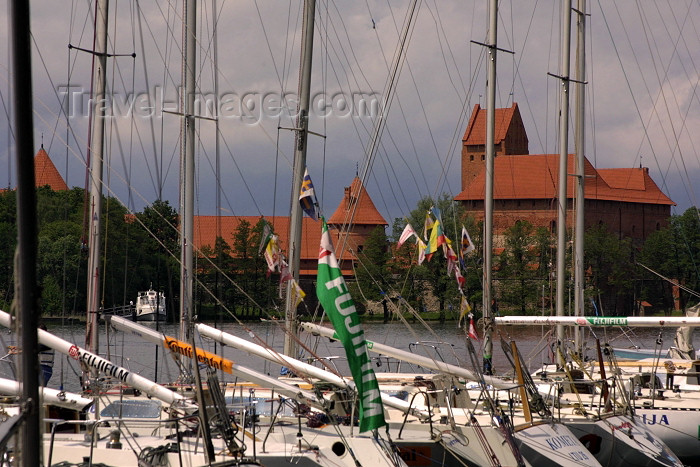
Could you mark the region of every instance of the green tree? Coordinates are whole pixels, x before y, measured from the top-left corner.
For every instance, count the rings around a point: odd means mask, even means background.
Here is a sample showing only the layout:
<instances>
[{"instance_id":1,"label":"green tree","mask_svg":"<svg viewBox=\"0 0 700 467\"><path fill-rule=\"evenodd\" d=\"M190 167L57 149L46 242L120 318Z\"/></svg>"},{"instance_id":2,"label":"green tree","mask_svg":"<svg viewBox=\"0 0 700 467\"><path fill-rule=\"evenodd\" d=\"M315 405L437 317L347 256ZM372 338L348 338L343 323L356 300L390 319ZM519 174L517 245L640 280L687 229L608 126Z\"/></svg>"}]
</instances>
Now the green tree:
<instances>
[{"instance_id":1,"label":"green tree","mask_svg":"<svg viewBox=\"0 0 700 467\"><path fill-rule=\"evenodd\" d=\"M629 238L620 239L609 231L605 225L599 225L590 228L585 234L584 245L585 269L590 269L591 273L590 280L591 294L600 298L599 302L605 314L631 314L634 279L634 271L632 255L632 246Z\"/></svg>"},{"instance_id":2,"label":"green tree","mask_svg":"<svg viewBox=\"0 0 700 467\"><path fill-rule=\"evenodd\" d=\"M377 301L382 299L384 294L392 287L391 280L388 273L388 266L389 256L387 239L384 226L377 226L370 234L367 238L363 246L362 251L357 253L357 260L355 268L355 282L364 298L368 300L372 300Z\"/></svg>"},{"instance_id":3,"label":"green tree","mask_svg":"<svg viewBox=\"0 0 700 467\"><path fill-rule=\"evenodd\" d=\"M533 307L537 299L539 289L534 270L537 263L537 258L534 252L533 245L535 240L533 225L527 221L518 221L505 231L505 250L496 261L499 267L498 276L501 283L501 308L505 305L518 310L520 314L525 315L528 309Z\"/></svg>"},{"instance_id":4,"label":"green tree","mask_svg":"<svg viewBox=\"0 0 700 467\"><path fill-rule=\"evenodd\" d=\"M698 263L700 259L700 224L697 207L691 207L681 215L672 217L668 227L654 232L646 239L638 258L639 263L651 269L657 273L669 279L675 280L692 290L700 291L700 273ZM648 301L653 305L668 310L673 309L672 283L643 268L641 272L642 282L640 289L640 297ZM681 306L696 302L697 298L681 290Z\"/></svg>"},{"instance_id":5,"label":"green tree","mask_svg":"<svg viewBox=\"0 0 700 467\"><path fill-rule=\"evenodd\" d=\"M133 256L132 265L138 264L141 271L138 283L132 279L131 283L138 291L152 284L153 288L164 291L166 298L166 309L170 319L178 320L180 281L180 255L178 225L179 218L177 213L167 200L156 200L150 206L146 206L142 212L136 214L136 221L132 232L142 232L139 238L142 243L131 252Z\"/></svg>"}]
</instances>

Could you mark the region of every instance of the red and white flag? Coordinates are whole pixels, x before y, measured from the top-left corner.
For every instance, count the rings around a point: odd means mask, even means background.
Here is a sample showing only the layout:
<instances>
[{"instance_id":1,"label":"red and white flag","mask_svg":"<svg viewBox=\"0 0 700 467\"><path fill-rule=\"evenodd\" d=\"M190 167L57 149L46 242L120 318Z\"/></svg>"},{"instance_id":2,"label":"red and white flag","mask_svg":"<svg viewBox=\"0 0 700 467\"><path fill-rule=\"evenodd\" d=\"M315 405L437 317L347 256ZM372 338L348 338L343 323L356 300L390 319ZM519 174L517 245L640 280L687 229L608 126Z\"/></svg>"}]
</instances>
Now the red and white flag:
<instances>
[{"instance_id":1,"label":"red and white flag","mask_svg":"<svg viewBox=\"0 0 700 467\"><path fill-rule=\"evenodd\" d=\"M417 234L411 225L407 223L401 235L397 244L397 248L399 248L412 236Z\"/></svg>"},{"instance_id":2,"label":"red and white flag","mask_svg":"<svg viewBox=\"0 0 700 467\"><path fill-rule=\"evenodd\" d=\"M468 335L470 339L472 339L479 340L479 339L474 321L473 316L474 315L469 314L470 321Z\"/></svg>"}]
</instances>

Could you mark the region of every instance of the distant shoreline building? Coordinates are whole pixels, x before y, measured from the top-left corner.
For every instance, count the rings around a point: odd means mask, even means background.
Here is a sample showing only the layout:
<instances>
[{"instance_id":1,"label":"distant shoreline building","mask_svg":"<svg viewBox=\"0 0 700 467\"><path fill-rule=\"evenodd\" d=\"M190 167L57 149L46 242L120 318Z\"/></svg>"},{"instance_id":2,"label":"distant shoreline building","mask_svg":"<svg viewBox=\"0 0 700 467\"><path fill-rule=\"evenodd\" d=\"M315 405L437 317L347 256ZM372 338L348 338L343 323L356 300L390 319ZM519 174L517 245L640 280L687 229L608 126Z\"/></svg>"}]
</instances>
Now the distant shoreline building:
<instances>
[{"instance_id":1,"label":"distant shoreline building","mask_svg":"<svg viewBox=\"0 0 700 467\"><path fill-rule=\"evenodd\" d=\"M545 227L553 233L557 231L557 206L559 155L547 154L529 155L528 138L516 102L510 107L495 110L494 212L493 217L494 233L497 237L518 221L528 221L536 227ZM586 229L596 225L604 225L620 238L630 238L636 243L641 243L653 232L667 226L674 202L660 190L649 174L648 167L597 169L586 159L585 164L585 195L584 208ZM464 134L461 158L461 191L454 199L480 222L484 216L486 111L476 104ZM567 227L572 228L574 224L575 177L569 176L567 180ZM574 154L568 156L569 174L575 171Z\"/></svg>"},{"instance_id":2,"label":"distant shoreline building","mask_svg":"<svg viewBox=\"0 0 700 467\"><path fill-rule=\"evenodd\" d=\"M344 187L344 196L335 211L327 221L337 253L343 247L343 253L338 255L344 275L353 276L353 263L357 253L361 252L367 239L373 230L379 226L385 227L389 225L378 211L357 175L348 187ZM315 277L317 272L318 254L321 237L321 223L304 215L302 223L302 238L300 268L300 277ZM39 187L48 186L55 191L68 190L68 186L56 168L42 144L34 159L35 167L35 185ZM214 247L217 234L217 216L206 216L195 216L193 228L194 236L193 240L196 250L205 246ZM261 216L218 216L221 228L221 236L230 245L234 234L241 221L245 220L253 227L257 224ZM280 239L280 248L287 255L290 216L262 216L269 222ZM348 226L352 219L352 226Z\"/></svg>"},{"instance_id":3,"label":"distant shoreline building","mask_svg":"<svg viewBox=\"0 0 700 467\"><path fill-rule=\"evenodd\" d=\"M327 221L334 245L344 275L353 276L352 261L356 260L356 254L362 251L364 244L371 233L378 226L386 227L388 224L378 211L359 178L355 177L349 186L344 188L344 196L333 214ZM318 255L321 237L321 222L304 216L302 220L302 237L299 273L301 277L315 277L317 273ZM217 216L194 216L194 243L197 248L207 245L213 248L216 238ZM229 243L241 221L245 220L253 227L259 222L261 216L220 216L221 236ZM264 217L270 223L280 240L280 248L286 255L288 251L289 226L290 220L289 216ZM352 226L348 226L352 215ZM343 239L347 239L344 245Z\"/></svg>"}]
</instances>

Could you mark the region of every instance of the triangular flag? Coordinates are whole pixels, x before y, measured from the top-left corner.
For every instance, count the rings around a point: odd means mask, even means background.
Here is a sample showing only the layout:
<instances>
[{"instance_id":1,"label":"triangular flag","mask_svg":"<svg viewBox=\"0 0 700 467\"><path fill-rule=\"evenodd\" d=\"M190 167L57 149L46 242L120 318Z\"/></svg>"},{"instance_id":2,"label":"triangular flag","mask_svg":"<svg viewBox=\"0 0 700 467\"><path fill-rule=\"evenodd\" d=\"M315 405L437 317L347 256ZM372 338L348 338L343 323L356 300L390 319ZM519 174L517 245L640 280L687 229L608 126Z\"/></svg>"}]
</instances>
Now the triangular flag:
<instances>
[{"instance_id":1,"label":"triangular flag","mask_svg":"<svg viewBox=\"0 0 700 467\"><path fill-rule=\"evenodd\" d=\"M434 221L431 216L432 208L426 214L426 219L425 217L424 225L423 238L426 239L428 238L428 231L433 228L434 224Z\"/></svg>"},{"instance_id":2,"label":"triangular flag","mask_svg":"<svg viewBox=\"0 0 700 467\"><path fill-rule=\"evenodd\" d=\"M463 225L462 229L461 246L461 252L462 256L474 250L475 246L472 241L465 227Z\"/></svg>"},{"instance_id":3,"label":"triangular flag","mask_svg":"<svg viewBox=\"0 0 700 467\"><path fill-rule=\"evenodd\" d=\"M290 279L291 286L292 302L294 305L294 307L298 307L298 305L302 302L306 295L299 285L294 279Z\"/></svg>"},{"instance_id":4,"label":"triangular flag","mask_svg":"<svg viewBox=\"0 0 700 467\"><path fill-rule=\"evenodd\" d=\"M397 244L397 248L400 248L404 242L408 240L411 236L416 235L415 231L411 225L407 223L401 235Z\"/></svg>"},{"instance_id":5,"label":"triangular flag","mask_svg":"<svg viewBox=\"0 0 700 467\"><path fill-rule=\"evenodd\" d=\"M279 264L279 258L280 250L278 244L278 239L277 235L272 235L267 244L264 255L265 259L266 259L269 271L274 272Z\"/></svg>"},{"instance_id":6,"label":"triangular flag","mask_svg":"<svg viewBox=\"0 0 700 467\"><path fill-rule=\"evenodd\" d=\"M461 323L464 317L471 311L471 307L468 302L465 296L462 293L460 301L460 313L458 322L458 326L461 326Z\"/></svg>"},{"instance_id":7,"label":"triangular flag","mask_svg":"<svg viewBox=\"0 0 700 467\"><path fill-rule=\"evenodd\" d=\"M418 256L417 263L419 265L421 265L424 261L426 257L425 252L425 251L427 247L425 243L419 238L417 237Z\"/></svg>"},{"instance_id":8,"label":"triangular flag","mask_svg":"<svg viewBox=\"0 0 700 467\"><path fill-rule=\"evenodd\" d=\"M455 252L450 246L445 244L443 246L444 252L447 262L447 275L450 276L454 270L458 270L458 258Z\"/></svg>"},{"instance_id":9,"label":"triangular flag","mask_svg":"<svg viewBox=\"0 0 700 467\"><path fill-rule=\"evenodd\" d=\"M266 247L269 241L272 236L272 230L270 226L267 222L265 222L262 233L261 238L261 242L259 248L258 254L259 256Z\"/></svg>"},{"instance_id":10,"label":"triangular flag","mask_svg":"<svg viewBox=\"0 0 700 467\"><path fill-rule=\"evenodd\" d=\"M462 275L459 269L459 267L455 267L455 277L457 281L458 285L458 288L461 292L461 290L464 285L466 281L466 280Z\"/></svg>"},{"instance_id":11,"label":"triangular flag","mask_svg":"<svg viewBox=\"0 0 700 467\"><path fill-rule=\"evenodd\" d=\"M469 314L470 321L468 334L469 338L479 340L479 339L474 321L473 316L474 315Z\"/></svg>"},{"instance_id":12,"label":"triangular flag","mask_svg":"<svg viewBox=\"0 0 700 467\"><path fill-rule=\"evenodd\" d=\"M437 251L438 247L446 243L445 237L443 233L441 223L437 220L436 220L431 231L430 238L427 245L425 253L426 258L429 262L433 254Z\"/></svg>"},{"instance_id":13,"label":"triangular flag","mask_svg":"<svg viewBox=\"0 0 700 467\"><path fill-rule=\"evenodd\" d=\"M308 169L305 169L304 177L302 183L299 199L302 208L307 215L317 222L318 219L318 211L314 188L308 173Z\"/></svg>"},{"instance_id":14,"label":"triangular flag","mask_svg":"<svg viewBox=\"0 0 700 467\"><path fill-rule=\"evenodd\" d=\"M294 278L290 271L289 267L282 254L280 254L280 259L279 263L280 267L280 271L279 294L279 298L281 299L283 298L284 284L290 280Z\"/></svg>"}]
</instances>

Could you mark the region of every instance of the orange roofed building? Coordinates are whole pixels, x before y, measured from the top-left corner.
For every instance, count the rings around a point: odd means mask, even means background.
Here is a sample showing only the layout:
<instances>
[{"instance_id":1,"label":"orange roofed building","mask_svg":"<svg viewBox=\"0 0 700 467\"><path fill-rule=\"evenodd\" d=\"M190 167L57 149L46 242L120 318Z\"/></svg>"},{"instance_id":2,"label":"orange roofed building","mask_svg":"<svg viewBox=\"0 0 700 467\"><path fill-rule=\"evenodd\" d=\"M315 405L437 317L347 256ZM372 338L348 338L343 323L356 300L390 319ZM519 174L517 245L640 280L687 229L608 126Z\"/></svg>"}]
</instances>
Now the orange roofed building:
<instances>
[{"instance_id":1,"label":"orange roofed building","mask_svg":"<svg viewBox=\"0 0 700 467\"><path fill-rule=\"evenodd\" d=\"M345 188L344 196L335 212L327 221L337 255L344 275L352 275L352 262L356 257L356 253L361 251L368 236L376 227L388 225L375 206L358 177L355 177L350 186ZM302 223L302 236L300 256L300 276L316 276L321 235L321 222L304 216ZM205 245L213 246L216 238L217 216L194 216L194 244L198 249ZM229 243L241 221L245 220L254 227L260 220L260 216L221 216L221 237ZM289 216L274 216L265 218L271 225L280 240L280 247L287 257L288 250L289 228ZM343 248L343 239L347 240Z\"/></svg>"},{"instance_id":2,"label":"orange roofed building","mask_svg":"<svg viewBox=\"0 0 700 467\"><path fill-rule=\"evenodd\" d=\"M55 191L63 191L68 190L67 184L56 168L42 144L34 159L35 186L38 187L48 186ZM6 190L0 190L1 193Z\"/></svg>"},{"instance_id":3,"label":"orange roofed building","mask_svg":"<svg viewBox=\"0 0 700 467\"><path fill-rule=\"evenodd\" d=\"M494 141L495 150L494 173L494 232L497 236L520 220L528 221L537 227L545 227L556 233L559 154L529 155L527 135L516 103L509 108L496 110ZM644 241L650 233L667 225L671 207L676 204L664 194L650 176L647 168L629 168L597 169L585 159L585 228L598 224L604 224L621 238L629 237L637 241ZM463 138L461 191L455 198L478 220L484 220L486 111L476 104ZM569 176L567 180L567 228L574 225L574 211L575 177ZM574 173L576 165L574 155L568 155L568 173Z\"/></svg>"}]
</instances>

